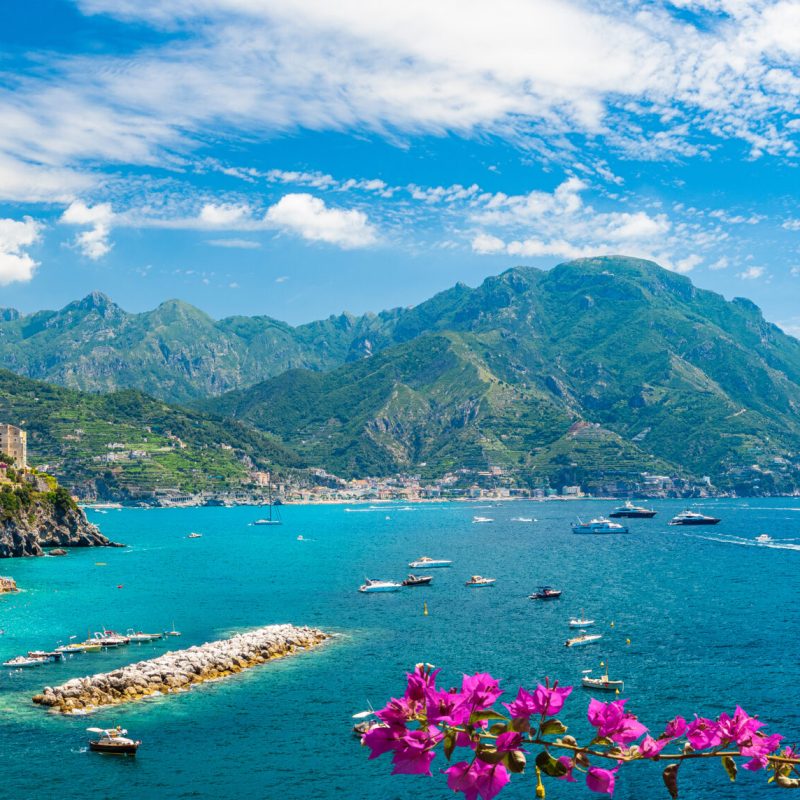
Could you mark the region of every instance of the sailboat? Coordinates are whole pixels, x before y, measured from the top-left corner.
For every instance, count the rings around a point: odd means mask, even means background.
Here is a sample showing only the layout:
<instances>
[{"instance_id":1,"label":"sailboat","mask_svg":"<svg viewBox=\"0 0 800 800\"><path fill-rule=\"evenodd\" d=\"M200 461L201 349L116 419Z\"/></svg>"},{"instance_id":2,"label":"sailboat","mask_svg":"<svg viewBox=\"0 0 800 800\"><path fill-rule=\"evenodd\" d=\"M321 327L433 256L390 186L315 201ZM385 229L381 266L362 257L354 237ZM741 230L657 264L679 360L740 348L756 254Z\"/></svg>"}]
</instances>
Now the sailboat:
<instances>
[{"instance_id":1,"label":"sailboat","mask_svg":"<svg viewBox=\"0 0 800 800\"><path fill-rule=\"evenodd\" d=\"M580 617L576 618L570 618L569 623L569 627L574 628L582 628L594 625L595 621L592 619L587 619L582 608Z\"/></svg>"},{"instance_id":2,"label":"sailboat","mask_svg":"<svg viewBox=\"0 0 800 800\"><path fill-rule=\"evenodd\" d=\"M254 521L252 524L257 526L268 525L281 525L280 513L277 505L273 504L271 482L271 473L270 471L268 483L268 502L269 516L266 518L262 518Z\"/></svg>"}]
</instances>

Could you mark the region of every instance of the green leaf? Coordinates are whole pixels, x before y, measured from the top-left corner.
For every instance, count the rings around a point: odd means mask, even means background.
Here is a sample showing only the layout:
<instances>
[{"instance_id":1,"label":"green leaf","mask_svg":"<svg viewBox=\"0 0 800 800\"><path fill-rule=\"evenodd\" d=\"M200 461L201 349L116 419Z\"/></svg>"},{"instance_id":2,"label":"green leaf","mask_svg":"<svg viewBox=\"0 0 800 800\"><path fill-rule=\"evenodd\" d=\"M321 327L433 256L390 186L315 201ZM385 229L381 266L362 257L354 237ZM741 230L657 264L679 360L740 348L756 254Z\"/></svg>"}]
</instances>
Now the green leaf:
<instances>
[{"instance_id":1,"label":"green leaf","mask_svg":"<svg viewBox=\"0 0 800 800\"><path fill-rule=\"evenodd\" d=\"M722 764L726 771L731 781L731 782L735 782L737 775L737 766L734 759L730 756L725 756L720 760L722 760Z\"/></svg>"},{"instance_id":2,"label":"green leaf","mask_svg":"<svg viewBox=\"0 0 800 800\"><path fill-rule=\"evenodd\" d=\"M498 736L503 733L507 732L508 728L508 724L504 723L495 723L489 727L489 733L493 735Z\"/></svg>"},{"instance_id":3,"label":"green leaf","mask_svg":"<svg viewBox=\"0 0 800 800\"><path fill-rule=\"evenodd\" d=\"M567 767L558 761L551 755L544 750L537 755L535 762L537 767L544 773L549 776L559 778L567 773Z\"/></svg>"},{"instance_id":4,"label":"green leaf","mask_svg":"<svg viewBox=\"0 0 800 800\"><path fill-rule=\"evenodd\" d=\"M511 720L510 726L512 731L519 732L525 732L530 731L530 723L528 719L522 718L516 718Z\"/></svg>"},{"instance_id":5,"label":"green leaf","mask_svg":"<svg viewBox=\"0 0 800 800\"><path fill-rule=\"evenodd\" d=\"M526 763L526 758L524 753L519 750L515 750L506 754L504 761L509 771L515 774L520 774L525 771Z\"/></svg>"},{"instance_id":6,"label":"green leaf","mask_svg":"<svg viewBox=\"0 0 800 800\"><path fill-rule=\"evenodd\" d=\"M502 751L497 751L497 748L486 746L480 746L476 752L477 758L489 764L498 764L504 760L506 753Z\"/></svg>"},{"instance_id":7,"label":"green leaf","mask_svg":"<svg viewBox=\"0 0 800 800\"><path fill-rule=\"evenodd\" d=\"M497 720L506 722L509 720L502 715L492 710L485 711L472 712L469 720L469 724L473 725L481 721Z\"/></svg>"},{"instance_id":8,"label":"green leaf","mask_svg":"<svg viewBox=\"0 0 800 800\"><path fill-rule=\"evenodd\" d=\"M457 736L457 732L453 730L448 730L443 741L443 747L445 756L449 761L455 748Z\"/></svg>"},{"instance_id":9,"label":"green leaf","mask_svg":"<svg viewBox=\"0 0 800 800\"><path fill-rule=\"evenodd\" d=\"M549 719L544 722L541 727L541 733L544 735L560 735L567 732L567 727L557 719Z\"/></svg>"},{"instance_id":10,"label":"green leaf","mask_svg":"<svg viewBox=\"0 0 800 800\"><path fill-rule=\"evenodd\" d=\"M663 771L662 775L664 783L669 793L672 800L677 800L678 796L678 792L677 775L679 767L679 763L674 763L668 765Z\"/></svg>"},{"instance_id":11,"label":"green leaf","mask_svg":"<svg viewBox=\"0 0 800 800\"><path fill-rule=\"evenodd\" d=\"M614 743L611 739L603 737L596 737L589 743L592 745L603 746L608 747L614 745Z\"/></svg>"}]
</instances>

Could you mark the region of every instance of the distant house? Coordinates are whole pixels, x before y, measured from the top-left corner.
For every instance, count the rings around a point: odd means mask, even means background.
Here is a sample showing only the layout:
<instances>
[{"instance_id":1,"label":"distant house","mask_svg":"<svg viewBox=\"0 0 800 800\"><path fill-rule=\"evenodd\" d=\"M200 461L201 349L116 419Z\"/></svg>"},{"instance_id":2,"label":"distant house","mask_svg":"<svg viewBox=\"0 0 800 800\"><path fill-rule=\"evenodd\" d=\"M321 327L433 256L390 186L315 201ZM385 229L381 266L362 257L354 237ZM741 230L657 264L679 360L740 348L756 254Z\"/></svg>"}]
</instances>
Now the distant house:
<instances>
[{"instance_id":1,"label":"distant house","mask_svg":"<svg viewBox=\"0 0 800 800\"><path fill-rule=\"evenodd\" d=\"M20 468L27 468L27 433L20 428L9 424L0 424L0 455L4 455L13 458L16 466Z\"/></svg>"}]
</instances>

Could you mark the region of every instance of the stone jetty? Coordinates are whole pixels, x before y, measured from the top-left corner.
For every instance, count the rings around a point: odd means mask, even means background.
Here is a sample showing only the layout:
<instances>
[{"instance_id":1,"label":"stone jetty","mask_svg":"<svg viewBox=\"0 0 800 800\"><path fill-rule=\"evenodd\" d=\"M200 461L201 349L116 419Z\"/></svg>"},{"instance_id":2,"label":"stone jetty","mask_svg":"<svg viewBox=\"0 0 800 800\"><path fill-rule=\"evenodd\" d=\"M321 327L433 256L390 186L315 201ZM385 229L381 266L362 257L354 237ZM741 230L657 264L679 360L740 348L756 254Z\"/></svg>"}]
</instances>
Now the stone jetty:
<instances>
[{"instance_id":1,"label":"stone jetty","mask_svg":"<svg viewBox=\"0 0 800 800\"><path fill-rule=\"evenodd\" d=\"M273 625L237 635L229 639L216 641L178 651L172 651L156 658L135 663L110 672L71 680L57 687L47 687L33 698L33 702L61 713L85 713L101 707L134 701L147 696L185 691L194 685L236 674L250 668L321 644L330 636L318 629L288 625Z\"/></svg>"}]
</instances>

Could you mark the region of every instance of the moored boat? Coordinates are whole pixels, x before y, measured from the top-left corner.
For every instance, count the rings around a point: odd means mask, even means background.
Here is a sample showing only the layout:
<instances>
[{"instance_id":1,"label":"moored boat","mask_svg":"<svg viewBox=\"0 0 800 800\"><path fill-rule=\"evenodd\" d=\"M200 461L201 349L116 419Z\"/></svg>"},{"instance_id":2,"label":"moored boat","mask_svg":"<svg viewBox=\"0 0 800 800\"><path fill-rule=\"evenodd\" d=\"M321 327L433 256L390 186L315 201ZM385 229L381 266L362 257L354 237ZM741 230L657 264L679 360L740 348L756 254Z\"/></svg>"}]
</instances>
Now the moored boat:
<instances>
[{"instance_id":1,"label":"moored boat","mask_svg":"<svg viewBox=\"0 0 800 800\"><path fill-rule=\"evenodd\" d=\"M598 677L591 677L588 673L592 672L590 670L584 672L581 683L584 688L602 691L617 691L622 692L624 689L624 681L620 680L613 680L609 678L607 669L605 674Z\"/></svg>"},{"instance_id":2,"label":"moored boat","mask_svg":"<svg viewBox=\"0 0 800 800\"><path fill-rule=\"evenodd\" d=\"M625 526L603 517L599 517L587 523L580 521L571 525L572 533L581 534L625 534L629 533L629 529Z\"/></svg>"},{"instance_id":3,"label":"moored boat","mask_svg":"<svg viewBox=\"0 0 800 800\"><path fill-rule=\"evenodd\" d=\"M422 586L426 586L430 584L432 580L432 576L416 576L410 573L407 578L402 581L402 586L411 587Z\"/></svg>"},{"instance_id":4,"label":"moored boat","mask_svg":"<svg viewBox=\"0 0 800 800\"><path fill-rule=\"evenodd\" d=\"M27 668L39 666L48 663L49 659L43 657L19 656L2 663L2 667L13 668Z\"/></svg>"},{"instance_id":5,"label":"moored boat","mask_svg":"<svg viewBox=\"0 0 800 800\"><path fill-rule=\"evenodd\" d=\"M358 591L362 593L394 592L402 588L400 583L389 581L374 580L366 578L364 584L360 586Z\"/></svg>"},{"instance_id":6,"label":"moored boat","mask_svg":"<svg viewBox=\"0 0 800 800\"><path fill-rule=\"evenodd\" d=\"M636 506L630 501L626 501L624 505L616 508L609 514L609 518L653 518L658 512L641 506Z\"/></svg>"},{"instance_id":7,"label":"moored boat","mask_svg":"<svg viewBox=\"0 0 800 800\"><path fill-rule=\"evenodd\" d=\"M27 654L28 658L41 658L52 662L61 661L63 657L63 653L57 651L29 651Z\"/></svg>"},{"instance_id":8,"label":"moored boat","mask_svg":"<svg viewBox=\"0 0 800 800\"><path fill-rule=\"evenodd\" d=\"M470 588L481 588L495 585L496 579L492 578L485 578L478 575L474 575L464 584Z\"/></svg>"},{"instance_id":9,"label":"moored boat","mask_svg":"<svg viewBox=\"0 0 800 800\"><path fill-rule=\"evenodd\" d=\"M193 539L202 538L202 534L197 532L190 532L187 536L188 539Z\"/></svg>"},{"instance_id":10,"label":"moored boat","mask_svg":"<svg viewBox=\"0 0 800 800\"><path fill-rule=\"evenodd\" d=\"M668 524L672 526L677 526L716 525L722 521L718 518L691 511L687 509L673 517Z\"/></svg>"},{"instance_id":11,"label":"moored boat","mask_svg":"<svg viewBox=\"0 0 800 800\"><path fill-rule=\"evenodd\" d=\"M438 559L434 559L424 556L416 560L411 562L407 565L413 569L426 569L450 567L454 563L450 560Z\"/></svg>"},{"instance_id":12,"label":"moored boat","mask_svg":"<svg viewBox=\"0 0 800 800\"><path fill-rule=\"evenodd\" d=\"M129 644L130 639L112 630L104 630L103 632L94 632L94 639L101 647L112 648Z\"/></svg>"},{"instance_id":13,"label":"moored boat","mask_svg":"<svg viewBox=\"0 0 800 800\"><path fill-rule=\"evenodd\" d=\"M162 638L164 634L162 633L148 633L140 631L135 631L133 628L129 628L126 633L126 637L132 642L142 643L157 640Z\"/></svg>"},{"instance_id":14,"label":"moored boat","mask_svg":"<svg viewBox=\"0 0 800 800\"><path fill-rule=\"evenodd\" d=\"M479 524L490 523L494 521L493 518L486 517L482 516L473 516L472 522L475 524Z\"/></svg>"},{"instance_id":15,"label":"moored boat","mask_svg":"<svg viewBox=\"0 0 800 800\"><path fill-rule=\"evenodd\" d=\"M591 626L595 624L595 620L586 618L582 608L580 617L574 618L570 618L569 623L569 627L576 628L582 628Z\"/></svg>"},{"instance_id":16,"label":"moored boat","mask_svg":"<svg viewBox=\"0 0 800 800\"><path fill-rule=\"evenodd\" d=\"M565 647L571 647L585 645L598 641L602 638L602 634L582 634L580 635L569 639L565 641Z\"/></svg>"},{"instance_id":17,"label":"moored boat","mask_svg":"<svg viewBox=\"0 0 800 800\"><path fill-rule=\"evenodd\" d=\"M135 755L142 741L137 740L133 740L127 737L127 730L118 727L113 729L88 728L87 732L101 734L100 738L89 741L89 747L90 751L109 754L124 755Z\"/></svg>"},{"instance_id":18,"label":"moored boat","mask_svg":"<svg viewBox=\"0 0 800 800\"><path fill-rule=\"evenodd\" d=\"M534 600L552 600L560 598L562 591L549 586L541 586L529 596L529 599Z\"/></svg>"},{"instance_id":19,"label":"moored boat","mask_svg":"<svg viewBox=\"0 0 800 800\"><path fill-rule=\"evenodd\" d=\"M173 625L171 630L165 630L162 634L166 637L181 637L181 632L176 630L174 620Z\"/></svg>"}]
</instances>

